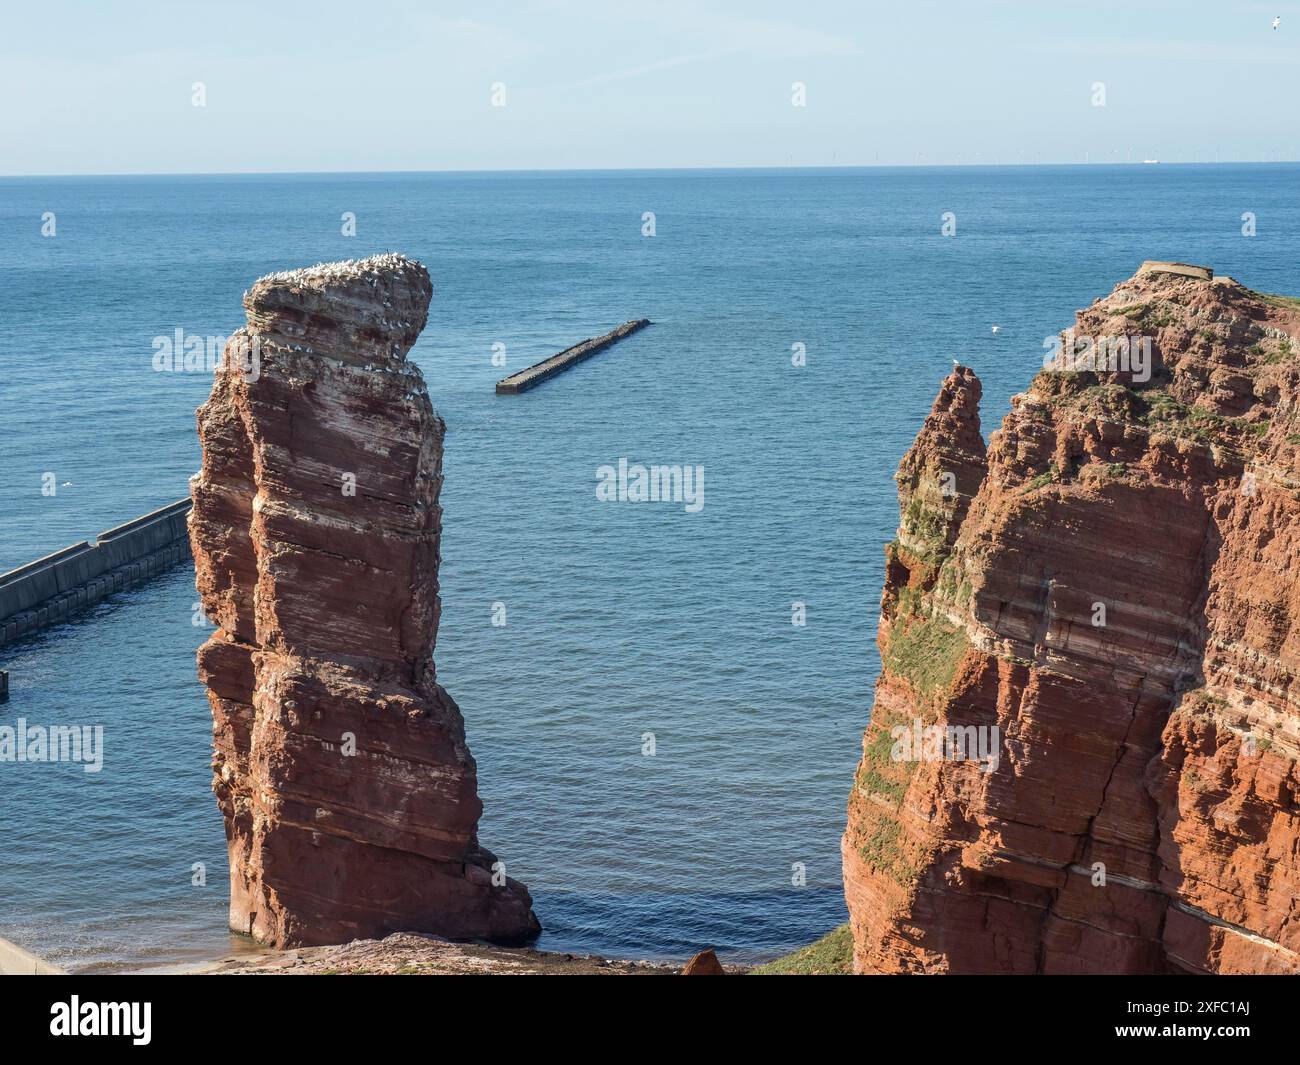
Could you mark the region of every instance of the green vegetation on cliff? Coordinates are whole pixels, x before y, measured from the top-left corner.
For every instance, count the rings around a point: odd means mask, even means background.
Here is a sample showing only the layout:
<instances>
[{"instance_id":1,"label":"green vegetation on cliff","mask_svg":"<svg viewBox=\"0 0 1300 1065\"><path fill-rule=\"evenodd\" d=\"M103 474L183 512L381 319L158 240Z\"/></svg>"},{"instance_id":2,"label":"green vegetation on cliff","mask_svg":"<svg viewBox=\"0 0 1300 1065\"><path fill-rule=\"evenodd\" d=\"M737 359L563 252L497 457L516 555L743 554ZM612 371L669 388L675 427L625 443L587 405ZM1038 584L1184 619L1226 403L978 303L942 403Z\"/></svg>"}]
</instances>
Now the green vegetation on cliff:
<instances>
[{"instance_id":1,"label":"green vegetation on cliff","mask_svg":"<svg viewBox=\"0 0 1300 1065\"><path fill-rule=\"evenodd\" d=\"M1207 444L1236 444L1244 450L1254 450L1251 445L1267 433L1270 422L1221 415L1203 407L1190 405L1180 400L1169 391L1167 381L1154 382L1141 386L1127 386L1116 382L1090 383L1081 374L1044 372L1035 379L1035 389L1056 406L1063 405L1087 415L1123 424L1128 424ZM1270 350L1259 346L1257 357L1261 363L1271 364L1291 358L1291 345L1270 342ZM1022 490L1026 492L1060 478L1041 473Z\"/></svg>"},{"instance_id":2,"label":"green vegetation on cliff","mask_svg":"<svg viewBox=\"0 0 1300 1065\"><path fill-rule=\"evenodd\" d=\"M812 944L751 970L749 975L852 975L853 940L848 924L843 924Z\"/></svg>"},{"instance_id":3,"label":"green vegetation on cliff","mask_svg":"<svg viewBox=\"0 0 1300 1065\"><path fill-rule=\"evenodd\" d=\"M884 727L877 729L864 752L863 767L859 775L858 784L865 792L885 795L896 805L901 802L906 793L912 774L912 766L894 761L890 756L895 742L890 729Z\"/></svg>"},{"instance_id":4,"label":"green vegetation on cliff","mask_svg":"<svg viewBox=\"0 0 1300 1065\"><path fill-rule=\"evenodd\" d=\"M1274 306L1293 310L1300 309L1300 297L1277 294L1270 294L1254 292L1252 294L1264 302Z\"/></svg>"},{"instance_id":5,"label":"green vegetation on cliff","mask_svg":"<svg viewBox=\"0 0 1300 1065\"><path fill-rule=\"evenodd\" d=\"M951 683L968 646L965 632L937 618L919 615L908 617L901 614L894 620L884 658L884 665L889 672L908 680L919 693L928 695L947 688Z\"/></svg>"}]
</instances>

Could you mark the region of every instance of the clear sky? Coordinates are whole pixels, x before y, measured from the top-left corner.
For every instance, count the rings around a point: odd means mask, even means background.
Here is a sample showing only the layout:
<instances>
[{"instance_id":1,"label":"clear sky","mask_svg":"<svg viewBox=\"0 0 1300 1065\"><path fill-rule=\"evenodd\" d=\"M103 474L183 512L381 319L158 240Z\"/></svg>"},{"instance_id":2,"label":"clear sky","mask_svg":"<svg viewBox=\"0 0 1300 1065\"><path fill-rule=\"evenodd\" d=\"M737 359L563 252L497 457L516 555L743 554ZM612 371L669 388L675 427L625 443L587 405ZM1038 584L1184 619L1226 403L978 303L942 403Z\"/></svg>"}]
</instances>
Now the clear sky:
<instances>
[{"instance_id":1,"label":"clear sky","mask_svg":"<svg viewBox=\"0 0 1300 1065\"><path fill-rule=\"evenodd\" d=\"M0 174L676 167L968 163L1261 160L1300 159L1300 0L1071 0L832 1L828 0L621 0L454 4L392 0L286 2L119 0L6 3L0 45ZM806 107L792 106L794 82L806 85ZM493 106L493 83L503 83L505 106ZM206 106L193 106L195 82L203 82ZM1105 107L1093 104L1103 83Z\"/></svg>"}]
</instances>

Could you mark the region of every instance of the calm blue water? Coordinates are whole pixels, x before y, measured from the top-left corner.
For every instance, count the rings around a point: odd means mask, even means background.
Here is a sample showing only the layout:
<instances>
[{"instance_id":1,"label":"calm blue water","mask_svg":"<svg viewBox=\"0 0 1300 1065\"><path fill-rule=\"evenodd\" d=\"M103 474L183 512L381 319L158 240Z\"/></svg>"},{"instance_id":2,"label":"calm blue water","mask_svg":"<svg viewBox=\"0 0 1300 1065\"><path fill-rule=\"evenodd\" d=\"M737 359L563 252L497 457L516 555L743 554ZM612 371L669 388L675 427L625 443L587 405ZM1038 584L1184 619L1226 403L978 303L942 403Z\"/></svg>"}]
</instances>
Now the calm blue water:
<instances>
[{"instance_id":1,"label":"calm blue water","mask_svg":"<svg viewBox=\"0 0 1300 1065\"><path fill-rule=\"evenodd\" d=\"M487 807L480 835L535 892L546 948L674 958L710 944L751 959L804 943L844 919L837 840L878 663L873 645L884 547L897 522L892 474L954 356L976 367L986 385L986 433L1043 359L1042 339L1150 257L1207 263L1259 289L1300 293L1300 169L1293 166L1136 167L0 180L0 570L185 495L198 461L193 415L211 380L152 371L153 337L175 332L225 335L243 323L240 296L252 279L272 270L396 249L426 262L435 280L434 308L414 354L448 423L439 677L462 705ZM71 967L111 967L227 953L224 836L209 786L209 715L194 672L193 577L183 569L0 654L13 690L0 721L104 725L106 756L98 775L74 765L0 765L0 933ZM596 502L595 468L619 460L705 466L705 509ZM493 381L573 342L642 315L655 326L526 396L495 397ZM957 213L957 237L938 235L943 211ZM1242 212L1257 213L1259 236L1240 236ZM340 236L341 212L357 214L357 237ZM807 627L790 625L792 601L807 603ZM493 343L507 345L508 370L490 364ZM44 211L56 212L57 237L39 235ZM657 236L641 237L642 212L656 212ZM795 342L807 345L808 366L789 365ZM507 626L490 625L495 601L507 604ZM791 886L793 863L805 864L807 886ZM643 732L655 733L656 756L642 756ZM53 473L58 495L42 496L42 474ZM190 884L201 861L207 886Z\"/></svg>"}]
</instances>

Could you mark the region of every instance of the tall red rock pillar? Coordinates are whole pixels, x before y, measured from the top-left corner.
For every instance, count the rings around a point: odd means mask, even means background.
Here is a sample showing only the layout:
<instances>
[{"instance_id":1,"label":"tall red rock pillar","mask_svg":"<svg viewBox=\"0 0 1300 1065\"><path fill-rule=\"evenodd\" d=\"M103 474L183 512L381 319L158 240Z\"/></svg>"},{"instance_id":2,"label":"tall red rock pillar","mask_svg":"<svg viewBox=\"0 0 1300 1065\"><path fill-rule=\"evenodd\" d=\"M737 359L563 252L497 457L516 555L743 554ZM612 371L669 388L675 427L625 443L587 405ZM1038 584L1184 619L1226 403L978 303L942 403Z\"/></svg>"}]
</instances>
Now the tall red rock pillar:
<instances>
[{"instance_id":1,"label":"tall red rock pillar","mask_svg":"<svg viewBox=\"0 0 1300 1065\"><path fill-rule=\"evenodd\" d=\"M272 275L257 281L243 299L249 324L232 338L209 399L197 412L203 466L192 482L191 538L203 610L219 628L198 652L199 674L207 688L214 721L214 790L224 819L231 863L230 927L276 947L343 942L403 930L503 941L522 940L539 930L528 893L475 838L481 807L460 709L436 680L433 653L438 622L439 496L444 425L432 408L420 370L405 357L426 322L432 287L425 267L398 255L387 255Z\"/></svg>"}]
</instances>

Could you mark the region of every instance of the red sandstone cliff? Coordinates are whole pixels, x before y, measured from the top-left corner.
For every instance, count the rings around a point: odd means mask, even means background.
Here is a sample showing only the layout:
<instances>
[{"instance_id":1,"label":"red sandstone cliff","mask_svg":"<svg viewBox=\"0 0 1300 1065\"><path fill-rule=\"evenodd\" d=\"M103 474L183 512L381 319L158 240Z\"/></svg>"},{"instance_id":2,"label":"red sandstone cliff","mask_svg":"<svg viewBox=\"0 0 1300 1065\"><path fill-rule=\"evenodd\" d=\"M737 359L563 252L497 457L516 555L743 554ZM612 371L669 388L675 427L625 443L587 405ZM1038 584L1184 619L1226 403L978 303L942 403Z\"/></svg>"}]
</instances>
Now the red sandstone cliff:
<instances>
[{"instance_id":1,"label":"red sandstone cliff","mask_svg":"<svg viewBox=\"0 0 1300 1065\"><path fill-rule=\"evenodd\" d=\"M1043 371L1019 397L986 451L979 434L979 382L967 368L951 374L898 474L901 526L888 554L879 641L884 666L849 807L842 856L858 971L940 973L1300 973L1300 686L1300 340L1300 300L1257 294L1226 278L1147 268L1077 315L1075 337L1151 337L1154 365L1149 382L1111 368ZM940 726L939 737L976 725L998 740L998 762L917 758L901 740L917 723Z\"/></svg>"},{"instance_id":2,"label":"red sandstone cliff","mask_svg":"<svg viewBox=\"0 0 1300 1065\"><path fill-rule=\"evenodd\" d=\"M264 277L244 296L248 325L232 338L227 353L242 356L218 372L210 399L197 411L203 466L192 482L191 538L203 608L219 628L199 651L199 673L207 687L214 720L214 790L225 821L231 872L230 927L277 947L344 942L404 930L511 941L538 930L528 893L478 843L476 770L457 705L436 681L433 654L438 618L438 574L443 423L433 410L419 369L405 357L426 322L432 287L423 265L387 255Z\"/></svg>"}]
</instances>

